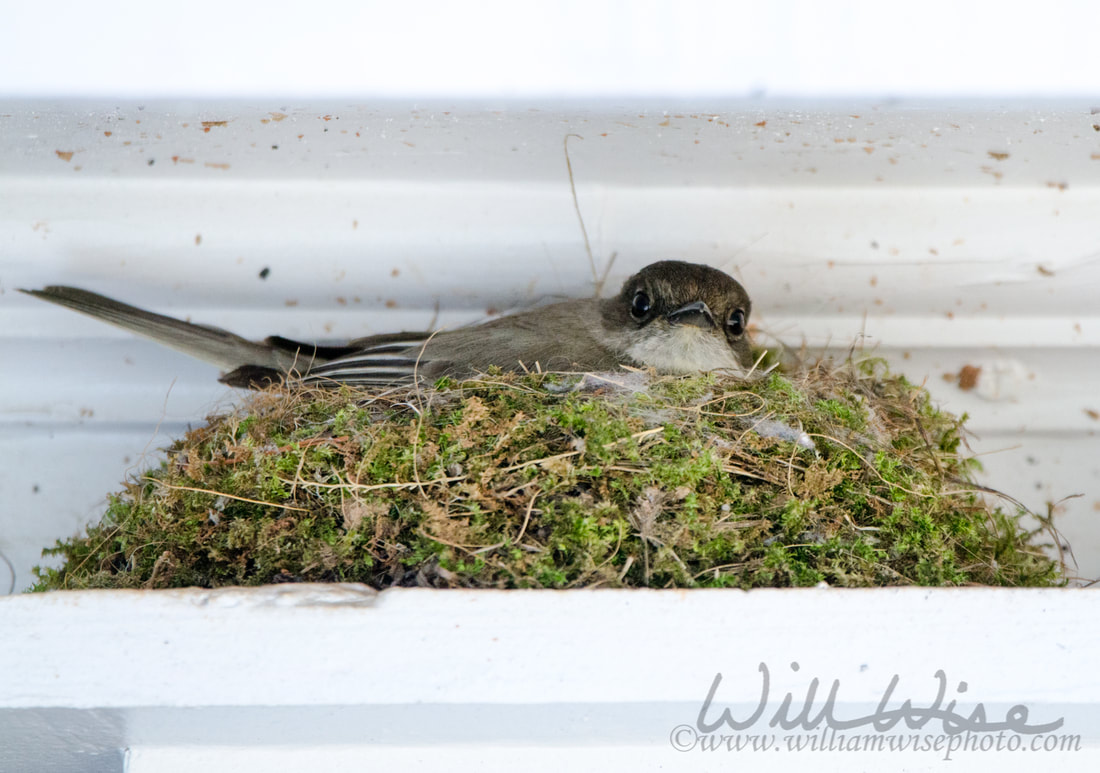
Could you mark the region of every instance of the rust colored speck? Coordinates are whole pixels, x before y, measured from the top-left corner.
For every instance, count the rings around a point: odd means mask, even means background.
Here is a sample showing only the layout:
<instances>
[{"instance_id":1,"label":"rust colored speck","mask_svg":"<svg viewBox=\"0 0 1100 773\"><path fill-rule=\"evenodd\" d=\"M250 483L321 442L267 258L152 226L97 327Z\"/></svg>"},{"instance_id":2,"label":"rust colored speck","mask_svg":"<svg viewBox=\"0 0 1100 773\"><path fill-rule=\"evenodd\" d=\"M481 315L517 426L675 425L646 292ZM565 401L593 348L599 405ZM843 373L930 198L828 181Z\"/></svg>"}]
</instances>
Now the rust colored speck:
<instances>
[{"instance_id":1,"label":"rust colored speck","mask_svg":"<svg viewBox=\"0 0 1100 773\"><path fill-rule=\"evenodd\" d=\"M1000 152L990 150L992 151L988 151L988 155L992 158L997 161L1002 161L1008 158L1010 154L1007 152Z\"/></svg>"},{"instance_id":2,"label":"rust colored speck","mask_svg":"<svg viewBox=\"0 0 1100 773\"><path fill-rule=\"evenodd\" d=\"M286 118L288 115L280 112L272 112L268 114L271 116L271 120L275 122L280 122Z\"/></svg>"},{"instance_id":3,"label":"rust colored speck","mask_svg":"<svg viewBox=\"0 0 1100 773\"><path fill-rule=\"evenodd\" d=\"M339 296L335 298L336 302L340 305L343 306L347 304L347 299Z\"/></svg>"},{"instance_id":4,"label":"rust colored speck","mask_svg":"<svg viewBox=\"0 0 1100 773\"><path fill-rule=\"evenodd\" d=\"M392 299L387 299L384 304L386 308L397 308L397 302Z\"/></svg>"},{"instance_id":5,"label":"rust colored speck","mask_svg":"<svg viewBox=\"0 0 1100 773\"><path fill-rule=\"evenodd\" d=\"M75 151L67 151L55 150L56 155L62 160L67 162L71 161Z\"/></svg>"},{"instance_id":6,"label":"rust colored speck","mask_svg":"<svg viewBox=\"0 0 1100 773\"><path fill-rule=\"evenodd\" d=\"M109 131L104 131L103 133L105 137L109 137L112 136L113 132Z\"/></svg>"},{"instance_id":7,"label":"rust colored speck","mask_svg":"<svg viewBox=\"0 0 1100 773\"><path fill-rule=\"evenodd\" d=\"M230 164L224 163L205 162L204 166L208 168L212 168L216 169L227 170L230 168Z\"/></svg>"},{"instance_id":8,"label":"rust colored speck","mask_svg":"<svg viewBox=\"0 0 1100 773\"><path fill-rule=\"evenodd\" d=\"M1091 419L1095 421L1100 420L1100 412L1094 409L1087 408L1083 410L1087 416Z\"/></svg>"},{"instance_id":9,"label":"rust colored speck","mask_svg":"<svg viewBox=\"0 0 1100 773\"><path fill-rule=\"evenodd\" d=\"M1095 131L1100 132L1100 124L1093 124L1092 127Z\"/></svg>"},{"instance_id":10,"label":"rust colored speck","mask_svg":"<svg viewBox=\"0 0 1100 773\"><path fill-rule=\"evenodd\" d=\"M396 267L391 270L390 275L395 278L399 276L400 274L400 270Z\"/></svg>"},{"instance_id":11,"label":"rust colored speck","mask_svg":"<svg viewBox=\"0 0 1100 773\"><path fill-rule=\"evenodd\" d=\"M288 299L284 301L285 306L289 307L293 307L298 305L298 300L292 299Z\"/></svg>"},{"instance_id":12,"label":"rust colored speck","mask_svg":"<svg viewBox=\"0 0 1100 773\"><path fill-rule=\"evenodd\" d=\"M671 126L670 125L670 119L666 119L663 121L658 123L658 126L665 127Z\"/></svg>"},{"instance_id":13,"label":"rust colored speck","mask_svg":"<svg viewBox=\"0 0 1100 773\"><path fill-rule=\"evenodd\" d=\"M1042 265L1037 265L1036 267L1038 272L1043 276L1049 277L1055 275L1054 271Z\"/></svg>"},{"instance_id":14,"label":"rust colored speck","mask_svg":"<svg viewBox=\"0 0 1100 773\"><path fill-rule=\"evenodd\" d=\"M1065 191L1068 187L1068 183L1063 181L1058 182L1056 181L1048 181L1046 185L1049 188L1056 188L1060 191Z\"/></svg>"},{"instance_id":15,"label":"rust colored speck","mask_svg":"<svg viewBox=\"0 0 1100 773\"><path fill-rule=\"evenodd\" d=\"M215 127L225 127L229 121L223 120L218 121L202 121L202 126L204 130L208 130Z\"/></svg>"},{"instance_id":16,"label":"rust colored speck","mask_svg":"<svg viewBox=\"0 0 1100 773\"><path fill-rule=\"evenodd\" d=\"M958 386L960 390L968 391L974 388L978 383L981 371L981 367L970 365L964 365L958 375Z\"/></svg>"},{"instance_id":17,"label":"rust colored speck","mask_svg":"<svg viewBox=\"0 0 1100 773\"><path fill-rule=\"evenodd\" d=\"M874 152L875 148L871 146L865 146L864 148L863 146L863 151L868 154L872 154Z\"/></svg>"},{"instance_id":18,"label":"rust colored speck","mask_svg":"<svg viewBox=\"0 0 1100 773\"><path fill-rule=\"evenodd\" d=\"M754 126L762 128L766 126L767 120L763 120L759 122L754 124Z\"/></svg>"},{"instance_id":19,"label":"rust colored speck","mask_svg":"<svg viewBox=\"0 0 1100 773\"><path fill-rule=\"evenodd\" d=\"M195 245L197 246L201 245L202 239L202 238L201 234L196 234L194 241Z\"/></svg>"}]
</instances>

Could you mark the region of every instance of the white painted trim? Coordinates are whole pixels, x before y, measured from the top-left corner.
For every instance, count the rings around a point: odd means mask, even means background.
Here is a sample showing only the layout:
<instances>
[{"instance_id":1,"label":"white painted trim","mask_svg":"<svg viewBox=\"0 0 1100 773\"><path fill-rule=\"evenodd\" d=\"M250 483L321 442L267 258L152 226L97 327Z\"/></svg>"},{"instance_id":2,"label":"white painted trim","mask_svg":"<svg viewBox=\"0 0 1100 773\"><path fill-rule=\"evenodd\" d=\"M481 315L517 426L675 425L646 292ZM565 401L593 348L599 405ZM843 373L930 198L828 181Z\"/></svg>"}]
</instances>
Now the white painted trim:
<instances>
[{"instance_id":1,"label":"white painted trim","mask_svg":"<svg viewBox=\"0 0 1100 773\"><path fill-rule=\"evenodd\" d=\"M581 761L588 750L609 769L620 770L643 759L673 770L752 765L753 754L673 752L668 739L674 726L694 723L716 673L724 677L712 709L730 705L738 717L750 715L761 697L760 662L770 668L770 699L763 720L749 732L771 732L766 723L789 690L796 698L791 716L797 714L813 677L823 681L818 708L834 679L838 681L837 718L872 712L895 673L900 680L889 709L910 697L918 707L934 701L937 669L947 672L948 693L964 716L982 702L992 722L1018 703L1030 708L1030 725L1065 718L1057 733L1081 734L1082 752L1030 756L1039 769L1085 770L1100 758L1100 681L1094 678L1100 651L1100 596L1090 591L893 588L868 591L464 591L390 590L380 594L354 585L283 585L255 589L65 592L0 599L0 741L0 760L67 759L81 743L104 760L117 760L110 749L129 749L130 771L226 759L254 771L285 746L298 758L344 765L412 754L411 770L425 769L448 751L459 768L515 750L542 748L547 756L524 760L528 769L553 769L557 752ZM896 770L935 767L941 760L932 752L886 755L824 754L827 765ZM966 769L1019 769L1015 754L964 754ZM805 769L806 755L775 753L776 769Z\"/></svg>"}]
</instances>

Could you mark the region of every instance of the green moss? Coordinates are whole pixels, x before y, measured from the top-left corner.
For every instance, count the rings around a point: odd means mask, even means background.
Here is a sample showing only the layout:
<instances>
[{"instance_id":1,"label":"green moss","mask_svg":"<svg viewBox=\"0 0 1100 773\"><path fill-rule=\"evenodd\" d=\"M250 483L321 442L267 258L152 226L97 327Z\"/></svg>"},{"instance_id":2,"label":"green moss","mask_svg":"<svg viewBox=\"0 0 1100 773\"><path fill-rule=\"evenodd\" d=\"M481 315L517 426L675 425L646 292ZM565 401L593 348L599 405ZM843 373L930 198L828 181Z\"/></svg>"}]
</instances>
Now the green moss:
<instances>
[{"instance_id":1,"label":"green moss","mask_svg":"<svg viewBox=\"0 0 1100 773\"><path fill-rule=\"evenodd\" d=\"M834 398L819 400L815 403L815 408L835 418L843 425L853 430L863 430L866 426L866 413L860 405Z\"/></svg>"},{"instance_id":2,"label":"green moss","mask_svg":"<svg viewBox=\"0 0 1100 773\"><path fill-rule=\"evenodd\" d=\"M974 462L959 455L963 421L936 409L925 392L872 360L793 375L773 374L745 382L708 375L667 379L627 373L589 379L573 374L515 376L498 373L460 383L446 378L432 388L367 395L350 390L268 391L247 398L239 410L192 431L170 449L165 463L137 477L111 499L102 522L44 552L62 560L59 568L40 568L36 590L70 588L215 586L293 581L357 581L376 586L563 588L603 586L700 587L935 585L1050 585L1062 582L1058 565L1044 554L1023 513L992 508L968 483Z\"/></svg>"}]
</instances>

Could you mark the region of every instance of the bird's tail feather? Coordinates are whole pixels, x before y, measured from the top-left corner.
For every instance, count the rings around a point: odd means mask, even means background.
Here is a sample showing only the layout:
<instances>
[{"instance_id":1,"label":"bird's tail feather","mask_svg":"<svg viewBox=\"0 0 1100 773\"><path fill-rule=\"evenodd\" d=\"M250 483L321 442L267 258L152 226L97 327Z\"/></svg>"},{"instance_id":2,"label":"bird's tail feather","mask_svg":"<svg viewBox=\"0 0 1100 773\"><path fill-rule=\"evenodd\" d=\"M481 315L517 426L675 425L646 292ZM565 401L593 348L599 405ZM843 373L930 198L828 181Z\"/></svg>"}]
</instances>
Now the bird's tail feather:
<instances>
[{"instance_id":1,"label":"bird's tail feather","mask_svg":"<svg viewBox=\"0 0 1100 773\"><path fill-rule=\"evenodd\" d=\"M63 286L50 286L40 290L20 290L25 293L85 314L168 346L229 371L245 366L273 369L285 373L295 368L297 354L266 343L256 343L219 328L191 323L151 312L81 289Z\"/></svg>"}]
</instances>

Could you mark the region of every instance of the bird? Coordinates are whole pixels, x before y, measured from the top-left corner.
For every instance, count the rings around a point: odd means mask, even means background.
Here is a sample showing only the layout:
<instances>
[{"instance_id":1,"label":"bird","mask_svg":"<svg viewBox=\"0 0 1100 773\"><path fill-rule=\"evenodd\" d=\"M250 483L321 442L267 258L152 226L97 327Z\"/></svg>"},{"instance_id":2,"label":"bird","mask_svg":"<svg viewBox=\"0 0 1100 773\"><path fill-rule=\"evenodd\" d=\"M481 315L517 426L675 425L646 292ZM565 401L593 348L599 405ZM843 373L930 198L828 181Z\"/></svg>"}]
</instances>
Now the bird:
<instances>
[{"instance_id":1,"label":"bird","mask_svg":"<svg viewBox=\"0 0 1100 773\"><path fill-rule=\"evenodd\" d=\"M727 273L707 265L667 259L648 265L626 280L615 297L566 300L456 329L373 335L334 345L299 342L276 335L254 342L217 327L187 322L132 306L90 291L61 285L20 292L91 316L218 366L223 372L220 381L234 387L260 389L275 383L292 382L307 385L374 387L421 381L435 382L446 375L460 380L494 368L516 372L528 370L592 372L612 371L622 365L652 369L661 374L683 374L721 370L743 378L751 372L752 358L747 327L752 306L745 288Z\"/></svg>"}]
</instances>

